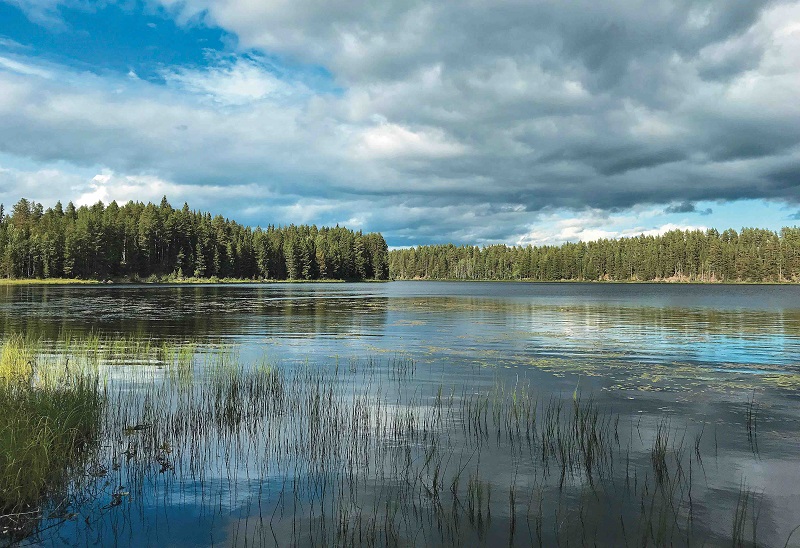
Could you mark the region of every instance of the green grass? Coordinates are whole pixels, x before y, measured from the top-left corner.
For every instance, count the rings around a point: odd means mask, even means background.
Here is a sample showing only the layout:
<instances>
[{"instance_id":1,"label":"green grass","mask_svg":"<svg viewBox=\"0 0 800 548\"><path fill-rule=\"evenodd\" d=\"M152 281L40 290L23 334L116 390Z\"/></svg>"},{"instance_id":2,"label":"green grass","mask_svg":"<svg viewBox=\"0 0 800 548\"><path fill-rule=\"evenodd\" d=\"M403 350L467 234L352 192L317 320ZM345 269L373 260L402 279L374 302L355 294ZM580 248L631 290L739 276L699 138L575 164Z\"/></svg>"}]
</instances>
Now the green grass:
<instances>
[{"instance_id":1,"label":"green grass","mask_svg":"<svg viewBox=\"0 0 800 548\"><path fill-rule=\"evenodd\" d=\"M65 278L26 278L22 279L12 278L0 278L0 285L11 286L38 285L69 285L80 284L84 285L89 284L98 284L103 282L96 280L75 279Z\"/></svg>"},{"instance_id":2,"label":"green grass","mask_svg":"<svg viewBox=\"0 0 800 548\"><path fill-rule=\"evenodd\" d=\"M125 278L110 278L113 283L173 284L236 284L277 283L343 283L350 280L336 279L317 279L313 280L295 279L290 280L238 278L227 277L219 278L215 276L206 278L190 277L177 277L173 275L152 275L144 278L135 277ZM107 283L101 280L89 279L55 278L0 278L0 286L57 285L101 285ZM353 281L376 282L384 283L384 280L353 280Z\"/></svg>"},{"instance_id":3,"label":"green grass","mask_svg":"<svg viewBox=\"0 0 800 548\"><path fill-rule=\"evenodd\" d=\"M346 281L341 279L318 279L312 280L298 279L286 280L264 279L234 278L224 278L212 277L208 278L186 277L179 278L174 276L168 276L162 277L152 276L139 282L152 283L177 284L202 284L217 283L228 284L235 283L239 284L248 283L342 283Z\"/></svg>"},{"instance_id":4,"label":"green grass","mask_svg":"<svg viewBox=\"0 0 800 548\"><path fill-rule=\"evenodd\" d=\"M39 361L30 343L17 336L6 340L0 353L0 513L5 517L30 511L39 507L48 492L59 489L67 479L69 471L79 465L83 454L97 434L103 400L97 374L87 369L70 368L67 362L62 363Z\"/></svg>"}]
</instances>

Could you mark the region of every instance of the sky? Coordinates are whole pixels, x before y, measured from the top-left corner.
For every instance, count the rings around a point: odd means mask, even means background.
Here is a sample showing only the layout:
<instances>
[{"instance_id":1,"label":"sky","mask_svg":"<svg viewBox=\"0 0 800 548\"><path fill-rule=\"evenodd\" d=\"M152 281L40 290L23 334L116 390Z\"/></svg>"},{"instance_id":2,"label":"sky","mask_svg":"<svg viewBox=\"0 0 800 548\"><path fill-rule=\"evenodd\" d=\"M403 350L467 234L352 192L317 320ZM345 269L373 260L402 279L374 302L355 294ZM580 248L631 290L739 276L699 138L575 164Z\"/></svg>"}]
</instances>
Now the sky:
<instances>
[{"instance_id":1,"label":"sky","mask_svg":"<svg viewBox=\"0 0 800 548\"><path fill-rule=\"evenodd\" d=\"M0 0L0 200L8 206L25 197L52 206L57 200L85 204L167 199L252 225L313 223L382 232L392 248L435 243L537 245L688 229L796 226L800 215L800 2L754 0L396 1L361 3L339 0Z\"/></svg>"}]
</instances>

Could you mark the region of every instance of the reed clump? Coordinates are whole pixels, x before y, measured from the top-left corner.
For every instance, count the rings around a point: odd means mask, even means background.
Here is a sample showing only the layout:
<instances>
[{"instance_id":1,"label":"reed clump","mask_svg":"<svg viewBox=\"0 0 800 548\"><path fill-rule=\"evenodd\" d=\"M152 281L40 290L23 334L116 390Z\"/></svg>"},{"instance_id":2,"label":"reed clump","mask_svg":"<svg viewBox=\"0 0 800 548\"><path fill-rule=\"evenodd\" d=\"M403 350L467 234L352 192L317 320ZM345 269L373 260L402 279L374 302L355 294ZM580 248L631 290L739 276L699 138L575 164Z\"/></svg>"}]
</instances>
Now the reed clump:
<instances>
[{"instance_id":1,"label":"reed clump","mask_svg":"<svg viewBox=\"0 0 800 548\"><path fill-rule=\"evenodd\" d=\"M24 530L30 520L38 516L41 505L49 492L60 490L70 477L71 471L81 466L88 449L97 437L103 400L97 374L87 369L70 369L68 362L59 363L38 359L36 346L19 336L12 336L4 342L0 351L0 534L14 537L15 531Z\"/></svg>"},{"instance_id":2,"label":"reed clump","mask_svg":"<svg viewBox=\"0 0 800 548\"><path fill-rule=\"evenodd\" d=\"M33 374L33 356L30 347L20 335L12 335L9 339L4 342L0 354L0 378L5 384L30 381Z\"/></svg>"}]
</instances>

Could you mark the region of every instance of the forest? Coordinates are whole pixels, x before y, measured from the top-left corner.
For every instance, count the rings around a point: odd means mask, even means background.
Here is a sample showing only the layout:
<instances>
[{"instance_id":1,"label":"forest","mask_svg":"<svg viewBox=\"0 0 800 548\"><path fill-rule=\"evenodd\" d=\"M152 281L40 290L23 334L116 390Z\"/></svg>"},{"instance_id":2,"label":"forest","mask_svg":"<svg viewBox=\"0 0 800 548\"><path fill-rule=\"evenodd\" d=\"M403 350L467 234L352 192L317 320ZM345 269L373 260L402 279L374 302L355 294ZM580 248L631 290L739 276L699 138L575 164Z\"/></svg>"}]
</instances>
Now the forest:
<instances>
[{"instance_id":1,"label":"forest","mask_svg":"<svg viewBox=\"0 0 800 548\"><path fill-rule=\"evenodd\" d=\"M674 230L659 236L641 236L565 244L558 246L518 246L492 245L484 247L444 245L435 245L395 250L389 252L389 270L391 279L509 280L556 281L560 280L746 282L800 282L800 228L786 228L778 232L758 228L729 229L722 232L713 229L688 231Z\"/></svg>"},{"instance_id":2,"label":"forest","mask_svg":"<svg viewBox=\"0 0 800 548\"><path fill-rule=\"evenodd\" d=\"M71 202L64 208L60 202L45 210L41 204L23 198L15 204L9 215L0 204L0 276L8 278L47 278L147 280L197 278L219 278L289 280L341 279L349 280L388 279L388 247L379 233L364 234L342 227L329 228L303 225L259 228L247 227L218 215L191 210L186 202L181 209L172 208L165 196L159 205L131 201L121 207L114 201L106 206L102 202L76 208Z\"/></svg>"}]
</instances>

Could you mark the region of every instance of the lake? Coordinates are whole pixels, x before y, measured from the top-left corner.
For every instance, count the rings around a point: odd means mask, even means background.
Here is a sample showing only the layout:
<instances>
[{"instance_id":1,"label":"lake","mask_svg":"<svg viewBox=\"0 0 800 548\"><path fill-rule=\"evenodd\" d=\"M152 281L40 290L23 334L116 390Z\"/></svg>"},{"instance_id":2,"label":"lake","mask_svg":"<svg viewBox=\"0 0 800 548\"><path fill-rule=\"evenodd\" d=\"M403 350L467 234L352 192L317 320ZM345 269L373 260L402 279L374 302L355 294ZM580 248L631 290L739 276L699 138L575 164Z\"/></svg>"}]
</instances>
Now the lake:
<instances>
[{"instance_id":1,"label":"lake","mask_svg":"<svg viewBox=\"0 0 800 548\"><path fill-rule=\"evenodd\" d=\"M23 543L39 545L279 545L626 544L749 544L800 546L800 451L800 286L768 285L392 282L212 285L7 286L0 289L0 321L3 333L41 337L48 354L63 352L64 336L147 341L153 350L164 344L187 348L188 375L179 381L171 372L172 355L164 351L103 362L109 410L91 469L68 486ZM232 363L242 364L239 373L219 373Z\"/></svg>"}]
</instances>

